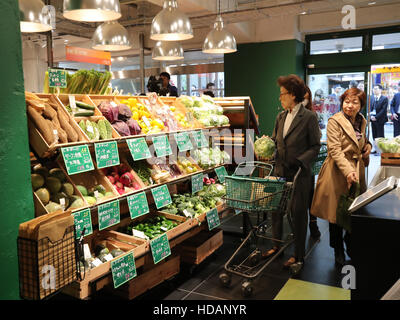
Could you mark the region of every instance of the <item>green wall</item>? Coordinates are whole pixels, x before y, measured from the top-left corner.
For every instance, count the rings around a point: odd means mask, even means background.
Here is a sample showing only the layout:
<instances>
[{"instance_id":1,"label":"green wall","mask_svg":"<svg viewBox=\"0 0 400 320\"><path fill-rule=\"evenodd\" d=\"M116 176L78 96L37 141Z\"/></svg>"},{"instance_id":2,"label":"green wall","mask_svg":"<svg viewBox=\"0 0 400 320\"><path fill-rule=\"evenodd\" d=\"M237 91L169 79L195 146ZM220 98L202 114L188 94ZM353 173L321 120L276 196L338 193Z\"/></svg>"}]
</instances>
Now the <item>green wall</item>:
<instances>
[{"instance_id":1,"label":"green wall","mask_svg":"<svg viewBox=\"0 0 400 320\"><path fill-rule=\"evenodd\" d=\"M24 94L24 83L22 65L21 37L19 23L18 0L2 0L0 14L0 41L2 48L0 67L2 79L0 89L0 192L1 196L0 217L0 262L0 277L1 281L0 290L0 299L19 299L18 277L17 242L19 224L34 217L34 208L31 188L27 121Z\"/></svg>"},{"instance_id":2,"label":"green wall","mask_svg":"<svg viewBox=\"0 0 400 320\"><path fill-rule=\"evenodd\" d=\"M277 78L282 75L297 74L304 79L304 64L303 60L304 44L296 40L284 40L271 42L244 44L238 45L238 52L231 54L226 54L224 58L225 80L225 96L250 96L257 113L259 116L260 128L261 134L271 135L274 127L276 115L281 109L279 98L279 88L276 82Z\"/></svg>"}]
</instances>

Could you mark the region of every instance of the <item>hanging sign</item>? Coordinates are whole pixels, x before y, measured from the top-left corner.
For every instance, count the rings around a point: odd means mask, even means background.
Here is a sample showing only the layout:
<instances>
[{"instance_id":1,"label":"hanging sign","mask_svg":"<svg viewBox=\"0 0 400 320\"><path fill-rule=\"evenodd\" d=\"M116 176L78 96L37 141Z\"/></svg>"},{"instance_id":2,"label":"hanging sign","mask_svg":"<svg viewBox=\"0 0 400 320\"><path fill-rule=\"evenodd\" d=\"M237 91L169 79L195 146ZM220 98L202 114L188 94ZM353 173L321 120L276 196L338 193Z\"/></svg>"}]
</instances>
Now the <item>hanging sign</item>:
<instances>
[{"instance_id":1,"label":"hanging sign","mask_svg":"<svg viewBox=\"0 0 400 320\"><path fill-rule=\"evenodd\" d=\"M53 69L48 69L49 85L50 88L58 87L59 88L66 88L67 86L67 75L65 70Z\"/></svg>"},{"instance_id":2,"label":"hanging sign","mask_svg":"<svg viewBox=\"0 0 400 320\"><path fill-rule=\"evenodd\" d=\"M131 219L133 219L143 215L149 213L149 208L146 195L145 192L140 192L142 193L135 194L131 196L127 197L128 206L129 208Z\"/></svg>"},{"instance_id":3,"label":"hanging sign","mask_svg":"<svg viewBox=\"0 0 400 320\"><path fill-rule=\"evenodd\" d=\"M61 149L64 161L68 174L69 175L90 171L95 169L94 168L91 156L89 149L87 145L80 145L82 146L65 147Z\"/></svg>"},{"instance_id":4,"label":"hanging sign","mask_svg":"<svg viewBox=\"0 0 400 320\"><path fill-rule=\"evenodd\" d=\"M137 275L134 257L132 252L124 255L117 258L111 262L112 278L113 278L114 288L118 288L118 287L132 279Z\"/></svg>"},{"instance_id":5,"label":"hanging sign","mask_svg":"<svg viewBox=\"0 0 400 320\"><path fill-rule=\"evenodd\" d=\"M157 136L152 138L154 147L157 157L162 157L167 156L172 154L172 150L170 144L166 135L161 135L163 136Z\"/></svg>"},{"instance_id":6,"label":"hanging sign","mask_svg":"<svg viewBox=\"0 0 400 320\"><path fill-rule=\"evenodd\" d=\"M96 160L97 166L99 169L107 167L119 165L120 163L119 155L118 151L117 142L115 141L111 141L109 142L97 143L93 144L95 145L95 150Z\"/></svg>"},{"instance_id":7,"label":"hanging sign","mask_svg":"<svg viewBox=\"0 0 400 320\"><path fill-rule=\"evenodd\" d=\"M120 221L120 213L119 200L115 200L115 201L103 204L98 206L98 214L99 230L102 230L111 226L118 224Z\"/></svg>"},{"instance_id":8,"label":"hanging sign","mask_svg":"<svg viewBox=\"0 0 400 320\"><path fill-rule=\"evenodd\" d=\"M136 161L150 158L151 156L148 146L145 140L145 138L141 137L143 138L125 140L127 143L130 151L134 160Z\"/></svg>"},{"instance_id":9,"label":"hanging sign","mask_svg":"<svg viewBox=\"0 0 400 320\"><path fill-rule=\"evenodd\" d=\"M222 167L216 168L215 171L220 182L223 183L225 182L225 177L229 175L228 174L225 167L223 165Z\"/></svg>"},{"instance_id":10,"label":"hanging sign","mask_svg":"<svg viewBox=\"0 0 400 320\"><path fill-rule=\"evenodd\" d=\"M208 147L209 145L208 141L205 136L203 132L204 131L193 131L192 134L198 148Z\"/></svg>"},{"instance_id":11,"label":"hanging sign","mask_svg":"<svg viewBox=\"0 0 400 320\"><path fill-rule=\"evenodd\" d=\"M188 132L184 132L180 133L176 133L175 136L175 141L176 141L178 146L179 152L182 152L187 151L193 149L193 146L190 140L190 138Z\"/></svg>"},{"instance_id":12,"label":"hanging sign","mask_svg":"<svg viewBox=\"0 0 400 320\"><path fill-rule=\"evenodd\" d=\"M196 193L197 192L202 190L203 188L203 175L201 172L200 174L194 175L193 175L191 179L192 189L192 194Z\"/></svg>"},{"instance_id":13,"label":"hanging sign","mask_svg":"<svg viewBox=\"0 0 400 320\"><path fill-rule=\"evenodd\" d=\"M75 47L70 46L66 46L66 60L79 62L83 62L96 64L107 65L111 66L111 53L109 52L90 49Z\"/></svg>"},{"instance_id":14,"label":"hanging sign","mask_svg":"<svg viewBox=\"0 0 400 320\"><path fill-rule=\"evenodd\" d=\"M167 256L171 255L171 251L167 235L165 232L164 234L151 241L150 242L151 249L153 258L154 264L156 264L167 257Z\"/></svg>"},{"instance_id":15,"label":"hanging sign","mask_svg":"<svg viewBox=\"0 0 400 320\"><path fill-rule=\"evenodd\" d=\"M157 209L159 209L168 205L172 203L172 201L167 185L164 185L151 189L153 196Z\"/></svg>"},{"instance_id":16,"label":"hanging sign","mask_svg":"<svg viewBox=\"0 0 400 320\"><path fill-rule=\"evenodd\" d=\"M209 229L210 231L215 228L219 226L220 224L220 222L217 208L215 208L208 212L207 212L206 216L208 224Z\"/></svg>"},{"instance_id":17,"label":"hanging sign","mask_svg":"<svg viewBox=\"0 0 400 320\"><path fill-rule=\"evenodd\" d=\"M90 209L87 209L73 213L75 227L76 229L76 238L80 238L82 232L85 227L85 232L83 236L87 236L93 233L93 229L92 225L91 214Z\"/></svg>"}]
</instances>

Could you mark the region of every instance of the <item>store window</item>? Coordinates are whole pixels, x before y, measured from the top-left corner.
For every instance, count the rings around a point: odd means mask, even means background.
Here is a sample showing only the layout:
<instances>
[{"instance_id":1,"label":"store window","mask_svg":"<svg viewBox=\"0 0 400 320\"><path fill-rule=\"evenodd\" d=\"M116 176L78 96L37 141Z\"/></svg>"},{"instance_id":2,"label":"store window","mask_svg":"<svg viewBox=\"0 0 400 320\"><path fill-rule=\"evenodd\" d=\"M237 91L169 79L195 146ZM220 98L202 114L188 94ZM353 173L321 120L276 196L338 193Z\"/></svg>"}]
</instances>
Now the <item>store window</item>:
<instances>
[{"instance_id":1,"label":"store window","mask_svg":"<svg viewBox=\"0 0 400 320\"><path fill-rule=\"evenodd\" d=\"M310 53L311 55L339 53L352 52L362 51L362 45L363 41L362 35L358 37L350 37L333 39L323 40L318 40L310 41Z\"/></svg>"},{"instance_id":2,"label":"store window","mask_svg":"<svg viewBox=\"0 0 400 320\"><path fill-rule=\"evenodd\" d=\"M373 49L374 50L378 50L389 49L400 48L400 33L389 33L391 34L387 34L373 35L372 41Z\"/></svg>"}]
</instances>

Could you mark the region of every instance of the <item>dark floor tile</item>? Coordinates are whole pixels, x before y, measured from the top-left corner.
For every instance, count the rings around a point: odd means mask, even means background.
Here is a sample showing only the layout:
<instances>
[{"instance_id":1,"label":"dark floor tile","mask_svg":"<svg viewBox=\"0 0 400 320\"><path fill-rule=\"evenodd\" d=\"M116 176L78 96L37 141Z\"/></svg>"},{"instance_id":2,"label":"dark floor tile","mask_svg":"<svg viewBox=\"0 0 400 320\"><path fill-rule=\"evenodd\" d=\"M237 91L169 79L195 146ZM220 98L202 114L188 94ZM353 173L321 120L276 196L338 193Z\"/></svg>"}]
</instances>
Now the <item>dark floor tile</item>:
<instances>
[{"instance_id":1,"label":"dark floor tile","mask_svg":"<svg viewBox=\"0 0 400 320\"><path fill-rule=\"evenodd\" d=\"M163 300L181 300L189 293L186 291L180 290L176 290L174 291L165 297L164 298Z\"/></svg>"},{"instance_id":2,"label":"dark floor tile","mask_svg":"<svg viewBox=\"0 0 400 320\"><path fill-rule=\"evenodd\" d=\"M200 294L192 292L183 299L186 300L226 300L218 297L211 296L204 294Z\"/></svg>"}]
</instances>

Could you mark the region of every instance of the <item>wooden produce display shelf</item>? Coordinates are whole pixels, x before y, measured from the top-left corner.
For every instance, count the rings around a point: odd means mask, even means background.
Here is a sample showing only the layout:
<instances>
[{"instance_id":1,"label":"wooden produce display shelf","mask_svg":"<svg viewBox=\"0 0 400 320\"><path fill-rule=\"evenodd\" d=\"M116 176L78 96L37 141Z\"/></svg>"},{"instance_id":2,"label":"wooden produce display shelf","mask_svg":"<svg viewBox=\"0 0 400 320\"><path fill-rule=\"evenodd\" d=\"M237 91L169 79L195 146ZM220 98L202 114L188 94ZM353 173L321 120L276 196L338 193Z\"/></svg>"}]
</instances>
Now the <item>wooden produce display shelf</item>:
<instances>
[{"instance_id":1,"label":"wooden produce display shelf","mask_svg":"<svg viewBox=\"0 0 400 320\"><path fill-rule=\"evenodd\" d=\"M381 166L387 165L391 165L400 166L400 153L381 153Z\"/></svg>"}]
</instances>

